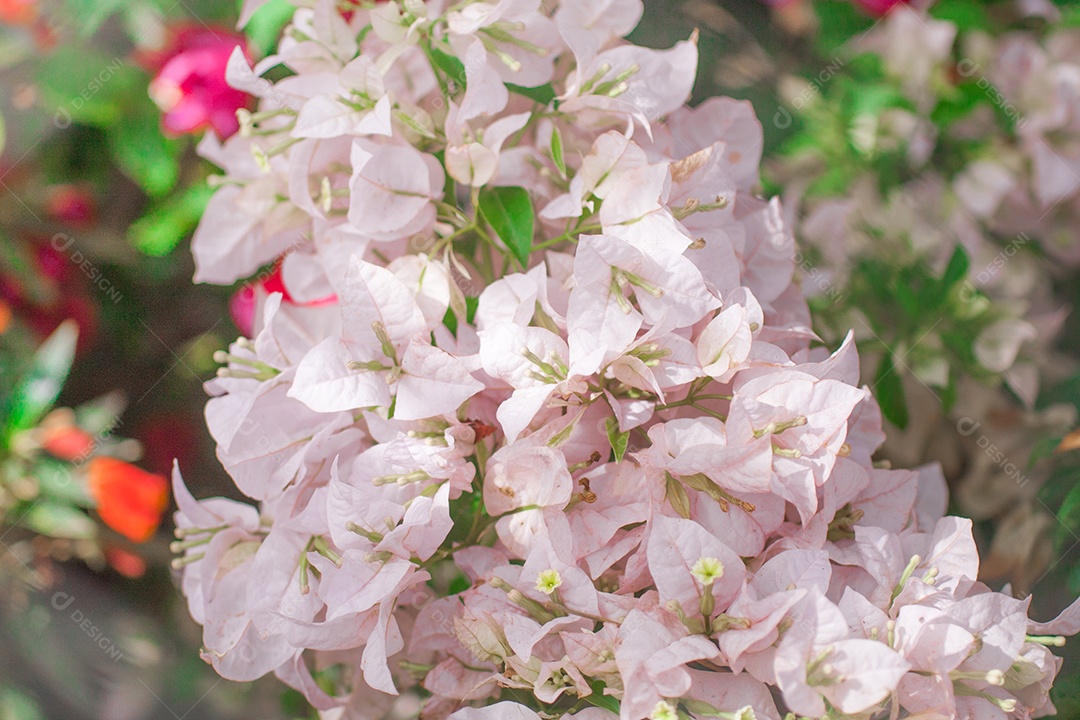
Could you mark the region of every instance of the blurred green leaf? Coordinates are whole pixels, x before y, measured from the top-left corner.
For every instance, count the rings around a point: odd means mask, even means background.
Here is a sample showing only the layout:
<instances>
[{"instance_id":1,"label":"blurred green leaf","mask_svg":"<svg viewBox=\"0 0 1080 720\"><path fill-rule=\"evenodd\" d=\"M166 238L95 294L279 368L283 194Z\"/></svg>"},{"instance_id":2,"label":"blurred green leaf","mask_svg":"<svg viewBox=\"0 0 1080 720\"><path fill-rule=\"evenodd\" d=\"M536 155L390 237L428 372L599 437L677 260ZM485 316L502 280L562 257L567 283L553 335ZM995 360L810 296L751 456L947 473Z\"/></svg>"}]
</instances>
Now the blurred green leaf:
<instances>
[{"instance_id":1,"label":"blurred green leaf","mask_svg":"<svg viewBox=\"0 0 1080 720\"><path fill-rule=\"evenodd\" d=\"M137 99L114 126L109 134L110 149L118 165L151 197L159 197L170 191L175 185L179 176L179 156L182 143L165 137L160 130L159 112L147 96Z\"/></svg>"},{"instance_id":2,"label":"blurred green leaf","mask_svg":"<svg viewBox=\"0 0 1080 720\"><path fill-rule=\"evenodd\" d=\"M941 285L946 292L956 283L966 277L970 266L970 262L967 253L962 245L957 245L942 276Z\"/></svg>"},{"instance_id":3,"label":"blurred green leaf","mask_svg":"<svg viewBox=\"0 0 1080 720\"><path fill-rule=\"evenodd\" d=\"M33 427L52 406L59 394L70 370L74 356L78 334L78 324L72 320L67 320L60 325L38 350L35 355L29 375L20 382L13 393L10 412L5 425L4 439L8 439L15 433Z\"/></svg>"},{"instance_id":4,"label":"blurred green leaf","mask_svg":"<svg viewBox=\"0 0 1080 720\"><path fill-rule=\"evenodd\" d=\"M54 107L54 122L63 129L72 122L105 127L121 121L125 114L124 105L140 92L145 96L146 76L123 56L111 56L95 49L66 45L43 57L37 72L37 80L42 92L43 105Z\"/></svg>"},{"instance_id":5,"label":"blurred green leaf","mask_svg":"<svg viewBox=\"0 0 1080 720\"><path fill-rule=\"evenodd\" d=\"M496 187L483 189L480 194L479 207L484 218L523 267L527 267L533 241L535 216L532 202L527 190L519 187Z\"/></svg>"},{"instance_id":6,"label":"blurred green leaf","mask_svg":"<svg viewBox=\"0 0 1080 720\"><path fill-rule=\"evenodd\" d=\"M472 587L472 582L466 574L460 572L450 581L447 593L449 595L454 595L462 593Z\"/></svg>"},{"instance_id":7,"label":"blurred green leaf","mask_svg":"<svg viewBox=\"0 0 1080 720\"><path fill-rule=\"evenodd\" d=\"M86 539L94 537L97 531L97 526L93 520L82 511L63 504L56 503L46 500L42 500L35 503L21 519L19 524L40 534L55 538L76 539Z\"/></svg>"},{"instance_id":8,"label":"blurred green leaf","mask_svg":"<svg viewBox=\"0 0 1080 720\"><path fill-rule=\"evenodd\" d=\"M1059 506L1057 513L1057 517L1061 524L1059 531L1063 537L1073 537L1076 530L1080 525L1080 484L1072 487Z\"/></svg>"},{"instance_id":9,"label":"blurred green leaf","mask_svg":"<svg viewBox=\"0 0 1080 720\"><path fill-rule=\"evenodd\" d=\"M12 688L4 688L0 693L0 720L43 720L43 716L38 706L31 698Z\"/></svg>"},{"instance_id":10,"label":"blurred green leaf","mask_svg":"<svg viewBox=\"0 0 1080 720\"><path fill-rule=\"evenodd\" d=\"M951 96L941 100L931 113L930 120L939 127L945 127L965 117L977 107L988 101L987 93L975 82L965 82L956 86Z\"/></svg>"},{"instance_id":11,"label":"blurred green leaf","mask_svg":"<svg viewBox=\"0 0 1080 720\"><path fill-rule=\"evenodd\" d=\"M985 0L948 0L936 3L929 8L930 15L936 19L949 21L957 25L966 32L981 30L991 30L992 26L985 5Z\"/></svg>"},{"instance_id":12,"label":"blurred green leaf","mask_svg":"<svg viewBox=\"0 0 1080 720\"><path fill-rule=\"evenodd\" d=\"M897 369L891 352L886 351L876 373L872 389L879 402L883 414L888 420L901 429L906 428L909 418L903 388L902 379Z\"/></svg>"},{"instance_id":13,"label":"blurred green leaf","mask_svg":"<svg viewBox=\"0 0 1080 720\"><path fill-rule=\"evenodd\" d=\"M832 52L871 26L873 20L857 10L854 3L843 0L819 0L812 4L819 21L818 43L824 52Z\"/></svg>"},{"instance_id":14,"label":"blurred green leaf","mask_svg":"<svg viewBox=\"0 0 1080 720\"><path fill-rule=\"evenodd\" d=\"M1026 466L1028 470L1032 469L1039 461L1053 456L1056 449L1061 442L1062 437L1039 437L1034 444Z\"/></svg>"},{"instance_id":15,"label":"blurred green leaf","mask_svg":"<svg viewBox=\"0 0 1080 720\"><path fill-rule=\"evenodd\" d=\"M1073 5L1062 8L1062 16L1059 24L1063 27L1069 27L1071 28L1080 27L1080 5Z\"/></svg>"},{"instance_id":16,"label":"blurred green leaf","mask_svg":"<svg viewBox=\"0 0 1080 720\"><path fill-rule=\"evenodd\" d=\"M199 182L181 193L171 196L153 208L129 228L129 237L134 245L142 252L148 255L158 257L166 255L176 248L196 227L214 191L207 183Z\"/></svg>"},{"instance_id":17,"label":"blurred green leaf","mask_svg":"<svg viewBox=\"0 0 1080 720\"><path fill-rule=\"evenodd\" d=\"M129 4L130 0L64 0L68 13L64 16L72 19L77 31L84 36L90 36L111 16L121 11Z\"/></svg>"},{"instance_id":18,"label":"blurred green leaf","mask_svg":"<svg viewBox=\"0 0 1080 720\"><path fill-rule=\"evenodd\" d=\"M9 281L13 279L18 285L21 291L35 304L48 304L54 302L58 299L56 285L41 282L34 258L30 254L28 245L21 243L11 242L5 237L0 244L0 272L7 276Z\"/></svg>"},{"instance_id":19,"label":"blurred green leaf","mask_svg":"<svg viewBox=\"0 0 1080 720\"><path fill-rule=\"evenodd\" d=\"M282 30L291 20L296 9L294 5L287 0L271 0L253 15L245 28L245 32L251 44L264 56L271 54L276 49Z\"/></svg>"},{"instance_id":20,"label":"blurred green leaf","mask_svg":"<svg viewBox=\"0 0 1080 720\"><path fill-rule=\"evenodd\" d=\"M77 425L87 432L93 435L105 434L116 426L119 418L126 406L126 402L121 392L113 391L81 405L75 408L76 420Z\"/></svg>"},{"instance_id":21,"label":"blurred green leaf","mask_svg":"<svg viewBox=\"0 0 1080 720\"><path fill-rule=\"evenodd\" d=\"M848 96L849 107L851 115L855 117L866 115L877 117L885 110L895 108L909 106L909 102L897 88L886 85L866 85L860 84L853 87L853 91Z\"/></svg>"},{"instance_id":22,"label":"blurred green leaf","mask_svg":"<svg viewBox=\"0 0 1080 720\"><path fill-rule=\"evenodd\" d=\"M76 477L76 469L70 464L50 459L43 459L36 462L33 469L33 474L37 481L42 496L61 505L69 506L73 505L89 508L94 506L94 502L88 493L84 483Z\"/></svg>"}]
</instances>

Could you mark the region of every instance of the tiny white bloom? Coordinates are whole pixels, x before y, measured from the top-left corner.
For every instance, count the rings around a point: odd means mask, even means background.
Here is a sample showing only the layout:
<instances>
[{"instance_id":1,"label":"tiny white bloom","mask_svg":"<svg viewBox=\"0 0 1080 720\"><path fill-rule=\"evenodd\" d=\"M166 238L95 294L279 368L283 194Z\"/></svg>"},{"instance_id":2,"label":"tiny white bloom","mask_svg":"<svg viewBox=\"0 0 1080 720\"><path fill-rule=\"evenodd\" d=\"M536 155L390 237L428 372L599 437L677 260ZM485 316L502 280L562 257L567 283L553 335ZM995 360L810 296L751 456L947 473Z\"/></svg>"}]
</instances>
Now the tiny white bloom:
<instances>
[{"instance_id":1,"label":"tiny white bloom","mask_svg":"<svg viewBox=\"0 0 1080 720\"><path fill-rule=\"evenodd\" d=\"M661 700L655 707L649 717L650 720L678 720L676 708L666 700Z\"/></svg>"},{"instance_id":2,"label":"tiny white bloom","mask_svg":"<svg viewBox=\"0 0 1080 720\"><path fill-rule=\"evenodd\" d=\"M716 558L708 557L701 557L693 566L691 570L692 575L700 581L704 587L710 587L715 581L723 576L724 570L722 562Z\"/></svg>"},{"instance_id":3,"label":"tiny white bloom","mask_svg":"<svg viewBox=\"0 0 1080 720\"><path fill-rule=\"evenodd\" d=\"M549 569L540 573L537 578L536 585L537 590L545 594L550 595L559 587L562 585L562 578L558 571L554 569Z\"/></svg>"}]
</instances>

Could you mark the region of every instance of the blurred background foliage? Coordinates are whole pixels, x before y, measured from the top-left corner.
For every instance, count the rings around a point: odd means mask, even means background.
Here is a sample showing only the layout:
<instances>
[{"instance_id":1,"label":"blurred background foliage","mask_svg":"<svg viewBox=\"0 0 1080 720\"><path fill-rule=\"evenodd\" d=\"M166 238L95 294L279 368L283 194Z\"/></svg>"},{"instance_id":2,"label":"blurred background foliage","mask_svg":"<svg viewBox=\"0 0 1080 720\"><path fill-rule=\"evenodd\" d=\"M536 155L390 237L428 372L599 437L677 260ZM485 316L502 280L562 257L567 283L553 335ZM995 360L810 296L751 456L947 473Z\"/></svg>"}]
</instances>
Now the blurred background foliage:
<instances>
[{"instance_id":1,"label":"blurred background foliage","mask_svg":"<svg viewBox=\"0 0 1080 720\"><path fill-rule=\"evenodd\" d=\"M157 488L178 458L195 496L232 495L236 490L216 461L202 416L202 382L214 375L213 353L241 333L243 289L193 285L187 242L213 189L206 181L213 168L196 154L197 139L210 123L175 124L176 99L151 90L171 59L210 40L235 44L236 3L207 0L0 0L0 428L0 670L0 720L314 717L296 694L282 695L277 683L240 685L221 680L198 659L199 630L188 617L169 566L169 509L156 507ZM751 101L764 128L765 195L789 191L791 158L817 153L823 168L803 189L809 198L843 196L868 175L884 190L900 186L923 171L906 163L903 147L868 152L858 138L867 121L911 104L875 56L850 52L850 43L880 22L861 3L844 0L796 0L773 6L757 0L645 0L645 15L631 40L663 48L700 30L701 63L693 102L721 94ZM876 362L865 373L899 439L904 426L947 417L961 382L996 383L970 356L975 337L988 321L971 317L955 299L971 269L969 256L959 247L939 263L872 256L858 260L842 302L813 300L823 339L834 346L850 305L861 309L884 340L863 347ZM1024 472L1036 475L1043 525L1010 526L1007 513L977 518L981 550L988 551L999 537L1027 552L992 579L996 587L1010 581L1036 593L1034 617L1050 618L1080 591L1080 442L1065 423L1037 425L1011 453L1023 454ZM892 351L923 332L926 318L946 317L946 347L953 350L945 383L930 395L894 362ZM1069 360L1043 385L1036 409L1065 405L1080 413L1078 321L1070 315L1053 352ZM256 59L271 51L293 8L284 0L270 0L239 38ZM930 12L969 31L997 31L1002 2L939 0ZM981 447L946 456L894 446L884 454L899 464L942 460L953 484L965 477ZM1080 654L1071 643L1055 692L1061 717L1080 717ZM961 83L930 111L931 120L944 128L988 101ZM943 174L959 172L973 149L963 143L944 143L930 163ZM1071 273L1055 277L1054 295L1075 306L1080 290ZM1027 410L1006 390L999 410L1014 426ZM1059 27L1080 26L1080 5L1062 0ZM793 107L791 82L800 79L816 101ZM804 274L826 261L808 243ZM965 441L948 422L943 441L962 448ZM163 528L144 539L137 531L159 521ZM97 463L94 458L118 459L124 468ZM951 511L971 515L955 497Z\"/></svg>"}]
</instances>

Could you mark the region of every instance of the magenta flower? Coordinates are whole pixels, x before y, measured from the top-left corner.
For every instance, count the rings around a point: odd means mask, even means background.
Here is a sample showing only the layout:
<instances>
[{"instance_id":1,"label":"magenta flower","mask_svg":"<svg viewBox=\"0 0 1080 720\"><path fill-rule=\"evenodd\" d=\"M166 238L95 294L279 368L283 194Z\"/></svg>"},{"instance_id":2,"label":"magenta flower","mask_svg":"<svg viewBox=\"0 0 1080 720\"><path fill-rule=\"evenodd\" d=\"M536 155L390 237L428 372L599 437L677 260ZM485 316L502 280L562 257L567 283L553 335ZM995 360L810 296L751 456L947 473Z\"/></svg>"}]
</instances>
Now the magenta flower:
<instances>
[{"instance_id":1,"label":"magenta flower","mask_svg":"<svg viewBox=\"0 0 1080 720\"><path fill-rule=\"evenodd\" d=\"M177 135L199 133L211 127L222 140L236 133L239 128L236 112L248 104L249 99L245 92L230 87L226 80L226 67L232 51L238 46L244 48L244 39L225 30L200 27L191 27L178 30L170 48L160 56L161 61L156 75L149 88L150 96L163 112L162 123L166 132Z\"/></svg>"},{"instance_id":2,"label":"magenta flower","mask_svg":"<svg viewBox=\"0 0 1080 720\"><path fill-rule=\"evenodd\" d=\"M911 0L854 0L855 4L865 12L876 17L881 17L885 15L895 7L902 4L908 4Z\"/></svg>"}]
</instances>

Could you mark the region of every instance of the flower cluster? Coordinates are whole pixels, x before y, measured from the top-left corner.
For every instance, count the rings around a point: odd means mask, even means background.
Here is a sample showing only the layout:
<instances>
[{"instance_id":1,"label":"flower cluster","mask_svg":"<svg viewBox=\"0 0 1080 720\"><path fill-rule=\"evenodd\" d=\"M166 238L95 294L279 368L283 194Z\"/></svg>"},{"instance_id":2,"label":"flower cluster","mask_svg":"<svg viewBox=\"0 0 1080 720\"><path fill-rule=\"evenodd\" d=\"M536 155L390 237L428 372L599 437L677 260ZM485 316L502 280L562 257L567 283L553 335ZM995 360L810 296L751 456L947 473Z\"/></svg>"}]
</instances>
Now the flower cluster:
<instances>
[{"instance_id":1,"label":"flower cluster","mask_svg":"<svg viewBox=\"0 0 1080 720\"><path fill-rule=\"evenodd\" d=\"M1011 389L1030 404L1039 390L1039 361L1063 323L1062 304L1051 293L1052 280L1080 264L1080 247L1073 235L1080 192L1080 157L1075 149L1080 133L1080 103L1076 98L1076 31L1055 26L1060 14L1052 5L1005 3L1002 18L963 28L951 20L935 18L929 9L903 5L849 44L848 50L868 54L883 74L862 75L861 81L876 85L872 104L833 96L806 108L816 133L837 120L845 124L849 163L816 167L824 182L811 184L799 235L820 254L822 282L838 293L852 281L857 257L885 257L898 266L924 261L940 273L958 247L969 257L952 315L979 330L969 343L973 374L1002 374ZM939 328L927 344L937 350L907 364L930 387L946 387L950 339ZM805 188L812 153L796 152L779 177L796 194ZM1031 24L1041 23L1043 30L1031 31Z\"/></svg>"},{"instance_id":2,"label":"flower cluster","mask_svg":"<svg viewBox=\"0 0 1080 720\"><path fill-rule=\"evenodd\" d=\"M1072 89L1078 69L1074 33L1052 5L1007 2L964 23L954 22L960 2L900 5L864 33L852 34L832 67L843 66L841 75L818 75L817 85L793 85L787 90L807 124L775 171L796 226L816 329L831 343L853 328L865 357L877 361L875 380L886 417L906 433L890 433L888 456L910 462L955 457L966 433L956 425L978 421L985 429L972 439L980 444L954 463L948 476L961 479L960 507L969 517L998 519L1005 528L1023 526L1039 547L1029 547L1013 580L1038 578L1050 561L1046 544L1050 517L1034 496L1051 469L1029 463L1040 436L1061 437L1076 421L1076 411L1063 403L1036 413L1032 409L1040 393L1060 380L1060 358L1052 351L1073 299L1055 287L1076 271L1080 257L1074 231L1080 173L1076 150L1080 103Z\"/></svg>"},{"instance_id":3,"label":"flower cluster","mask_svg":"<svg viewBox=\"0 0 1080 720\"><path fill-rule=\"evenodd\" d=\"M229 284L271 264L275 280L252 283L256 332L225 351L206 414L223 465L255 506L222 499L195 501L176 472L178 566L192 615L204 626L204 657L225 677L247 681L272 671L330 718L380 718L394 711L434 718L686 718L870 717L882 711L926 717L1025 717L1052 712L1047 692L1060 663L1047 649L1078 629L1080 603L1048 625L1028 620L1027 603L980 584L970 521L947 517L940 473L877 468L870 459L883 439L880 410L858 379L858 357L849 337L834 354L816 346L780 204L754 196L763 136L749 104L718 98L687 109L697 62L695 37L662 51L622 43L642 12L641 0L360 3L344 14L333 1L298 8L276 54L252 67L239 49L230 58L229 81L260 99L224 144L208 135L201 150L225 171L193 243L198 280Z\"/></svg>"}]
</instances>

